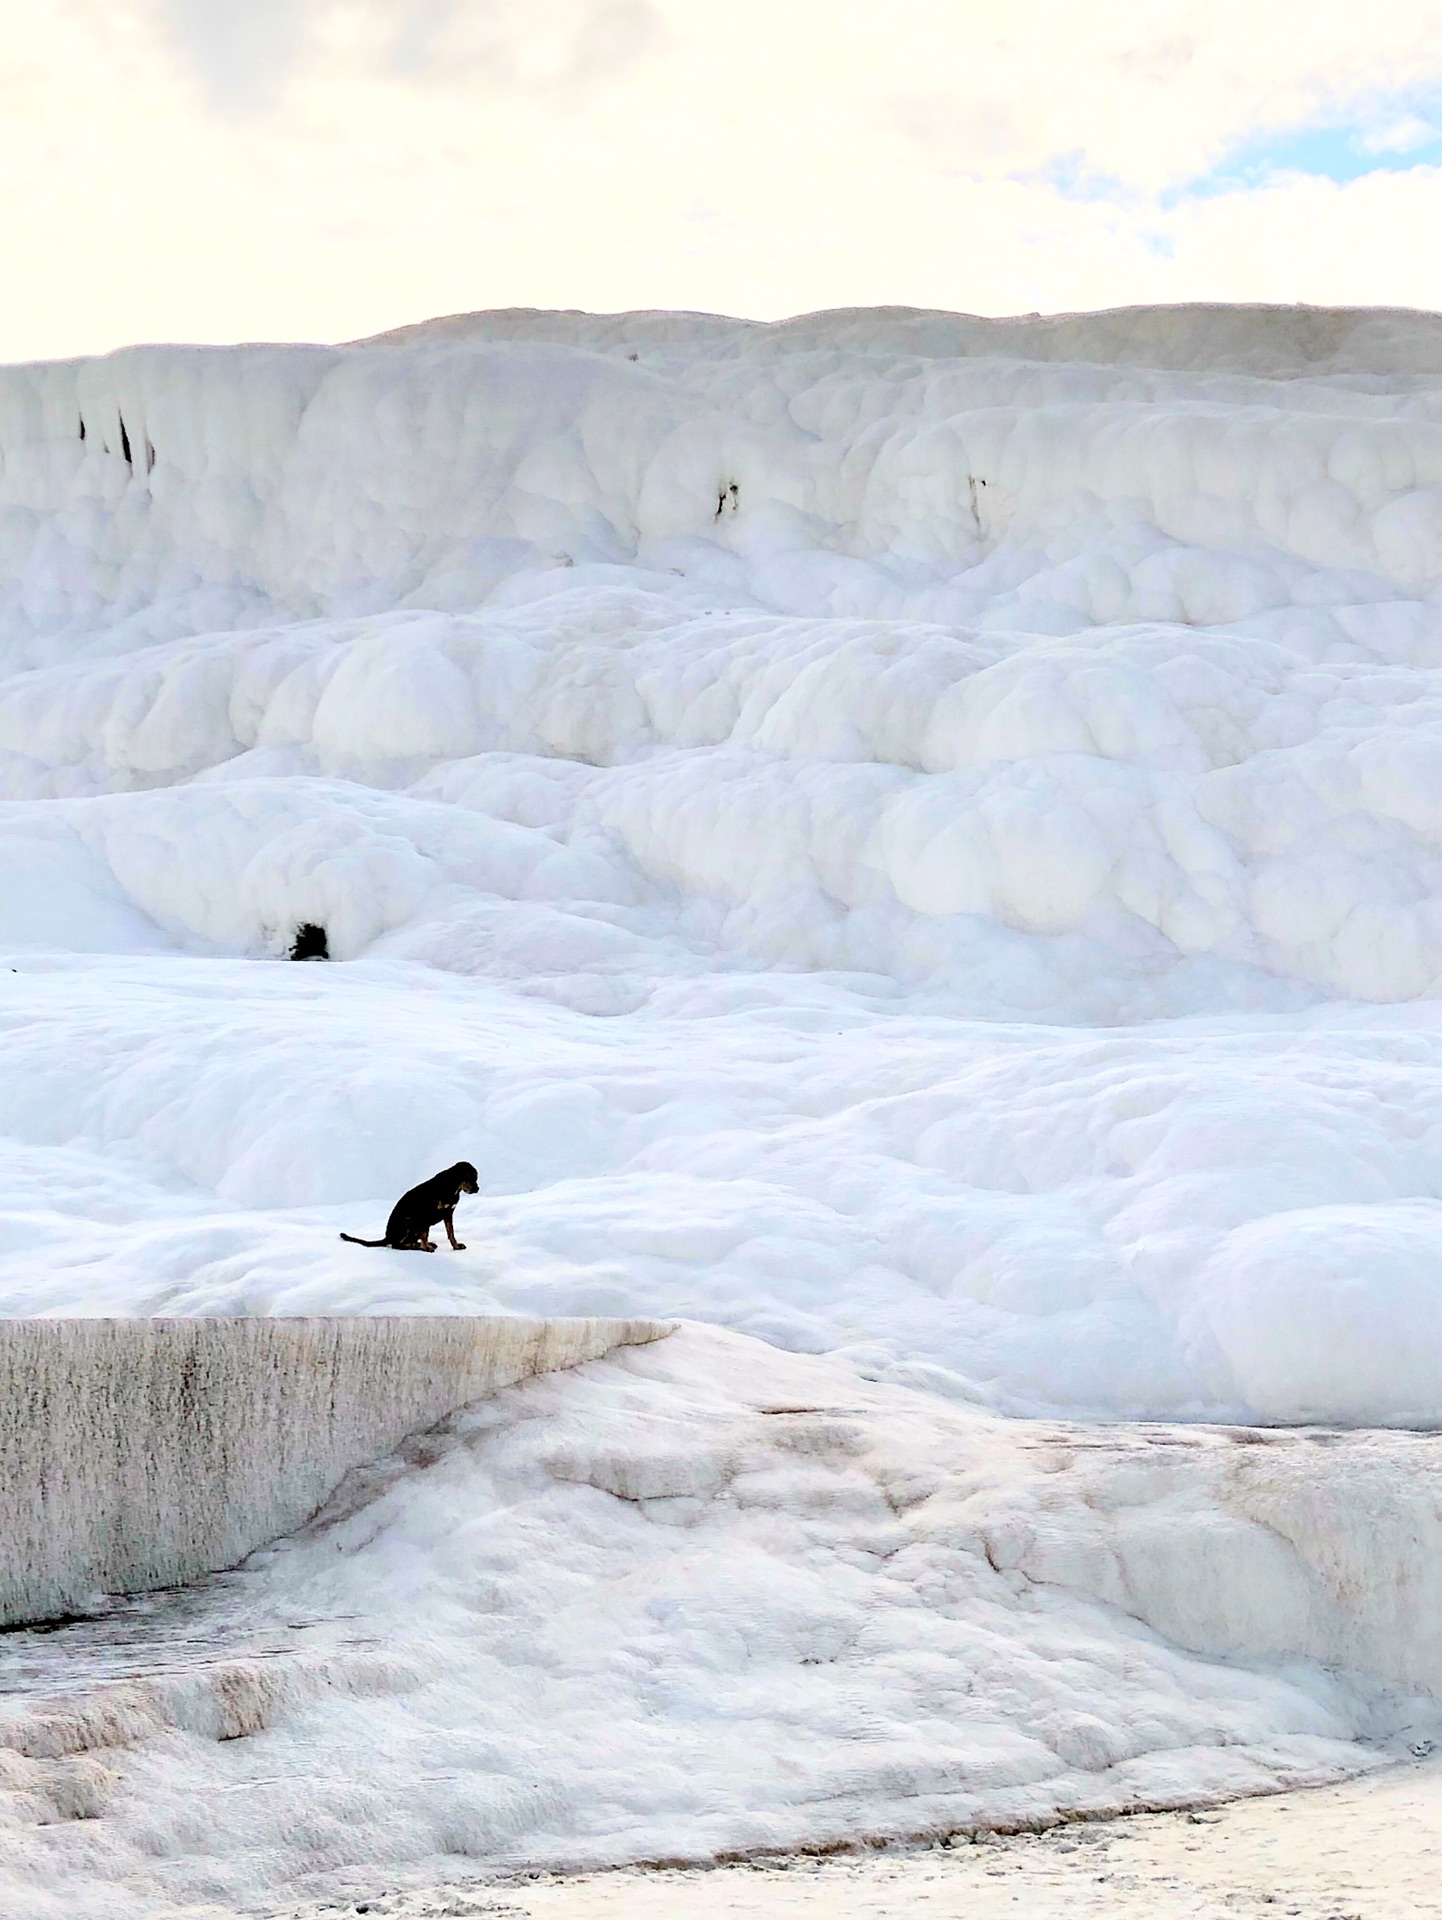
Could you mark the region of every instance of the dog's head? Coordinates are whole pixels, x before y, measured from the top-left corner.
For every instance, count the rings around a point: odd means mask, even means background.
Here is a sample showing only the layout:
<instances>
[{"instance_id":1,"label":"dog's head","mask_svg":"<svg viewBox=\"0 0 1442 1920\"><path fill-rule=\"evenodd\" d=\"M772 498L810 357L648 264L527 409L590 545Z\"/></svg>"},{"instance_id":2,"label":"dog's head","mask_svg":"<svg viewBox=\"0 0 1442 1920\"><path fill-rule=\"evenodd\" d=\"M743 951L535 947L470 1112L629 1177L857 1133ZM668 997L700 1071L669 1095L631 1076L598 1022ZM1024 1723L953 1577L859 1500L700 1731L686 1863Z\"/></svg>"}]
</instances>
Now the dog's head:
<instances>
[{"instance_id":1,"label":"dog's head","mask_svg":"<svg viewBox=\"0 0 1442 1920\"><path fill-rule=\"evenodd\" d=\"M454 1181L458 1193L478 1193L478 1170L468 1162L459 1162L449 1170L449 1177Z\"/></svg>"}]
</instances>

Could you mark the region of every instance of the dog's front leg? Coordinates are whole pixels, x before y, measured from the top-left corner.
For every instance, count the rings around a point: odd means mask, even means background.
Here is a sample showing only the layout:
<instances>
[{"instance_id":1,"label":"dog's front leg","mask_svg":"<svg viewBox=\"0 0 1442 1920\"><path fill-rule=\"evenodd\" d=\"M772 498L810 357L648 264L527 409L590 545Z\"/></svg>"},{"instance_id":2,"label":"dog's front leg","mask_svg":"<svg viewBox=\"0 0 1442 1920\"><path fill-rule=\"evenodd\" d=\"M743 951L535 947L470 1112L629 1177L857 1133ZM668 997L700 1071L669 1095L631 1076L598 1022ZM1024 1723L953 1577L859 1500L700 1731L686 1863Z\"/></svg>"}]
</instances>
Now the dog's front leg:
<instances>
[{"instance_id":1,"label":"dog's front leg","mask_svg":"<svg viewBox=\"0 0 1442 1920\"><path fill-rule=\"evenodd\" d=\"M453 1217L453 1208L443 1211L442 1218L452 1250L465 1251L465 1245L457 1240L454 1232Z\"/></svg>"}]
</instances>

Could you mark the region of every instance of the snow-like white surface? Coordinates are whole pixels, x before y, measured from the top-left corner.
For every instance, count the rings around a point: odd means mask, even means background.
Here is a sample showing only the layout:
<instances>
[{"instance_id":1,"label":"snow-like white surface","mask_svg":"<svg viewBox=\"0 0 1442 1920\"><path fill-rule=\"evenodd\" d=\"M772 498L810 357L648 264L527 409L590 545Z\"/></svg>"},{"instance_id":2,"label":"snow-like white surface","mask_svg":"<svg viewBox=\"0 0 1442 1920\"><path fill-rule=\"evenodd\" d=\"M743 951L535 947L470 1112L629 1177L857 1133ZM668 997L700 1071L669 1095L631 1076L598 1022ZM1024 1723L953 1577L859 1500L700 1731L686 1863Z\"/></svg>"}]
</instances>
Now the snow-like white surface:
<instances>
[{"instance_id":1,"label":"snow-like white surface","mask_svg":"<svg viewBox=\"0 0 1442 1920\"><path fill-rule=\"evenodd\" d=\"M303 1621L322 1651L231 1657L32 1711L0 1705L0 1760L13 1801L0 1859L0 1908L36 1920L88 1920L152 1920L174 1903L279 1904L279 1891L370 1889L516 1865L578 1865L958 1831L1246 1794L1336 1778L1379 1761L1359 1738L1402 1751L1442 1732L1439 1705L1375 1677L1391 1660L1439 1662L1440 1532L1427 1471L1409 1472L1410 1439L1380 1443L1398 1499L1354 1501L1349 1458L1331 1455L1329 1498L1304 1476L1293 1498L1271 1452L1211 1434L1197 1452L1115 1435L1093 1457L1064 1430L1013 1428L904 1389L861 1385L844 1362L782 1354L714 1329L689 1328L656 1345L509 1390L359 1489L230 1587L234 1636ZM1366 1535L1374 1568L1421 1540L1431 1563L1398 1594L1346 1592L1348 1545ZM87 1674L82 1629L28 1655L70 1689ZM1364 1654L1372 1679L1293 1657L1279 1627L1322 1660Z\"/></svg>"},{"instance_id":2,"label":"snow-like white surface","mask_svg":"<svg viewBox=\"0 0 1442 1920\"><path fill-rule=\"evenodd\" d=\"M781 1370L828 1352L850 1380L925 1394L937 1422L970 1413L1425 1424L1442 1421L1442 333L1436 317L1192 309L1013 324L900 313L820 315L771 329L699 316L475 315L348 348L154 349L0 374L0 1312L520 1311L691 1317L762 1339ZM1350 1739L1364 1723L1325 1679L1203 1678L1153 1647L1099 1718L1098 1753L1214 1752L1242 1712L1246 1740ZM604 1851L821 1825L829 1705L807 1692L780 1772L740 1733L746 1805L667 1800L618 1730ZM585 1726L669 1728L681 1779L702 1767L683 1735L698 1688L736 1688L736 1729L760 1712L734 1610L691 1631L686 1610L653 1616L678 1678L651 1697L591 1676L546 1698L562 1804L594 1808ZM950 1603L946 1583L845 1601L885 1619L865 1708L901 1742ZM463 1156L482 1169L457 1254L400 1255L341 1246L336 1231L377 1232L401 1188ZM485 1616L468 1563L432 1576L447 1528L397 1490L395 1579L451 1624ZM522 1542L542 1609L596 1566L570 1505ZM718 1519L686 1592L727 1570L782 1609L805 1558L765 1564ZM375 1759L382 1800L426 1741L401 1710L374 1735L337 1710L335 1741ZM1203 1649L1253 1661L1290 1649L1375 1666L1376 1651L1314 1648L1306 1592L1288 1587L1299 1625ZM1077 1606L1141 1607L1077 1548L1034 1573ZM508 1655L448 1653L469 1738ZM1207 1482L1157 1591L1205 1586ZM997 1703L999 1753L1031 1738L1032 1679ZM303 922L325 927L333 965L283 960ZM641 1556L656 1517L602 1509ZM1032 1617L1011 1621L1008 1660L1037 1660ZM1177 1791L1204 1790L1211 1759L1175 1762ZM1031 1757L1045 1799L1076 1759ZM551 1659L538 1640L515 1668L524 1693ZM891 1804L864 1768L848 1808ZM790 1481L776 1509L815 1544ZM545 1794L508 1832L545 1826Z\"/></svg>"},{"instance_id":3,"label":"snow-like white surface","mask_svg":"<svg viewBox=\"0 0 1442 1920\"><path fill-rule=\"evenodd\" d=\"M348 349L134 350L105 360L0 371L0 895L8 1060L0 1113L6 1172L3 1310L480 1308L689 1313L802 1349L838 1348L1006 1409L1410 1421L1442 1418L1442 1170L1437 997L1442 965L1442 383L1434 317L1190 308L1029 323L843 313L768 328L692 316L483 315ZM357 1255L334 1229L378 1224L401 1186L463 1154L485 1171L464 1256ZM323 923L341 969L270 966L301 922Z\"/></svg>"}]
</instances>

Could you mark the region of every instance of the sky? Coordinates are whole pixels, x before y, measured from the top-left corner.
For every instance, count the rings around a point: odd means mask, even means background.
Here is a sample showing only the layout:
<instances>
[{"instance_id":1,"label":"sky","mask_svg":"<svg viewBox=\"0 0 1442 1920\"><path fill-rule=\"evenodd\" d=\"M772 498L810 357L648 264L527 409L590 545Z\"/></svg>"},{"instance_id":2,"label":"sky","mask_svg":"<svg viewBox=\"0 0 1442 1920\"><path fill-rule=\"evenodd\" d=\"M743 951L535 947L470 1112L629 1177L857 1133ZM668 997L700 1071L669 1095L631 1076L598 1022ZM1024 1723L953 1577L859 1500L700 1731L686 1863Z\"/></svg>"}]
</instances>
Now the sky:
<instances>
[{"instance_id":1,"label":"sky","mask_svg":"<svg viewBox=\"0 0 1442 1920\"><path fill-rule=\"evenodd\" d=\"M839 305L915 305L996 314L1200 299L1442 307L1442 0L676 0L0 0L0 360L58 357L145 340L349 339L440 313L504 306L693 308L766 318Z\"/></svg>"}]
</instances>

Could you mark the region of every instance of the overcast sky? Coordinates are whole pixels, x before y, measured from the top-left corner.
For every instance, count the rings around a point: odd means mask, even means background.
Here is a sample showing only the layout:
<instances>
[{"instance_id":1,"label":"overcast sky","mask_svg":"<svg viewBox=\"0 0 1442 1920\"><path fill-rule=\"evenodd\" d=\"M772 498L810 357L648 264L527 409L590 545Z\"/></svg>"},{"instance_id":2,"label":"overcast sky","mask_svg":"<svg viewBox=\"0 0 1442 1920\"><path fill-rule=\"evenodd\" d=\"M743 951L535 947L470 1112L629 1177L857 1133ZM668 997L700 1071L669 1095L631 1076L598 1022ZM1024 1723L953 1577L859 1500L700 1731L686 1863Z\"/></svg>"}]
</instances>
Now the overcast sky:
<instances>
[{"instance_id":1,"label":"overcast sky","mask_svg":"<svg viewBox=\"0 0 1442 1920\"><path fill-rule=\"evenodd\" d=\"M1442 306L1442 0L516 0L0 0L0 360L61 355L140 340L345 339L430 315L489 306L693 307L766 318L840 304L911 304L999 314L1196 298Z\"/></svg>"}]
</instances>

